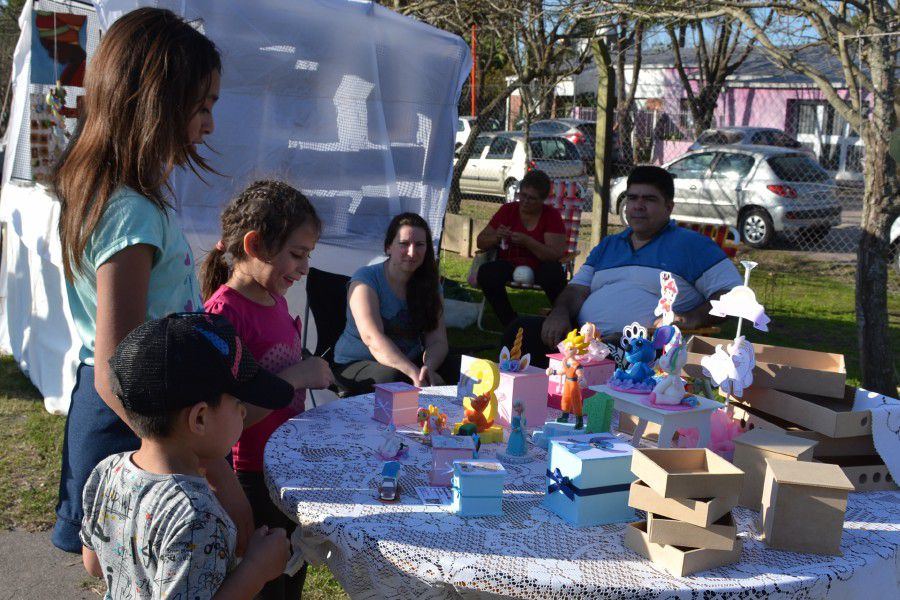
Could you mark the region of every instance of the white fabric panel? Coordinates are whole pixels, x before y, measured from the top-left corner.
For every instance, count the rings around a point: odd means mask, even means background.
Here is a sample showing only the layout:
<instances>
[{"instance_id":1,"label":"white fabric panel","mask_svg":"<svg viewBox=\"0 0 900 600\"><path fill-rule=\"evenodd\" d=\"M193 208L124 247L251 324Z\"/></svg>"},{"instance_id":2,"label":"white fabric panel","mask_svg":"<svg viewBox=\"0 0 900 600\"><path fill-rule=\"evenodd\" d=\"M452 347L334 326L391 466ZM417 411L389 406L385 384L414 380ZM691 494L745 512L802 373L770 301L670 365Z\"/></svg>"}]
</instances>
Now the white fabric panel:
<instances>
[{"instance_id":1,"label":"white fabric panel","mask_svg":"<svg viewBox=\"0 0 900 600\"><path fill-rule=\"evenodd\" d=\"M200 0L187 3L177 0L97 0L101 23L110 23L125 12L141 5L161 6L202 22L202 30L221 49L224 69L219 103L214 111L217 131L206 139L215 152L203 151L214 168L227 177L207 176L208 186L188 171L172 175L186 229L192 240L217 233L222 204L256 178L281 177L307 193L325 222L322 241L330 245L367 251L370 258L381 253L383 233L391 216L406 210L422 214L429 222L437 244L447 200L451 174L459 92L469 70L469 51L462 39L368 2L346 0L227 2ZM315 267L337 272L332 253L316 252ZM360 262L341 272L352 273Z\"/></svg>"},{"instance_id":2,"label":"white fabric panel","mask_svg":"<svg viewBox=\"0 0 900 600\"><path fill-rule=\"evenodd\" d=\"M61 266L61 251L57 230L60 203L42 185L3 185L0 207L0 221L7 223L0 272L0 350L11 354L43 395L46 409L53 414L65 414L69 408L71 390L74 385L81 343L70 315Z\"/></svg>"}]
</instances>

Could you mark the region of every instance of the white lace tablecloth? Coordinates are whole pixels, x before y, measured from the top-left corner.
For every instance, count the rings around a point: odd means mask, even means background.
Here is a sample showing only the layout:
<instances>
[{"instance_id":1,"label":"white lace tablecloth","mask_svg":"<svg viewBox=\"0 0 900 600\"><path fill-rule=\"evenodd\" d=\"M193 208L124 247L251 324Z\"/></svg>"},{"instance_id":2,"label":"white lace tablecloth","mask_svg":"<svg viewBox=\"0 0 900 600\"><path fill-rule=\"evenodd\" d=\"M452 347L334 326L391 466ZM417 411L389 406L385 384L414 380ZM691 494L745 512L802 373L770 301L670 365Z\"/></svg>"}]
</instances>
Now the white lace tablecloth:
<instances>
[{"instance_id":1,"label":"white lace tablecloth","mask_svg":"<svg viewBox=\"0 0 900 600\"><path fill-rule=\"evenodd\" d=\"M623 547L623 523L575 530L540 505L545 493L546 452L530 445L531 463L507 465L502 517L462 518L441 508L422 505L413 488L426 484L431 452L417 433L408 435L412 449L403 461L400 504L381 504L375 498L382 462L374 456L386 426L372 419L372 394L340 400L307 412L284 424L271 438L265 452L265 474L272 496L283 511L300 524L295 540L310 563L326 563L352 598L597 598L828 598L897 598L900 567L900 492L850 494L840 558L771 550L761 542L755 512L737 508L734 513L744 545L741 562L685 578L677 578ZM462 408L455 398L455 387L423 389L419 405L436 404L453 420L461 420ZM482 456L492 456L506 445L482 445Z\"/></svg>"}]
</instances>

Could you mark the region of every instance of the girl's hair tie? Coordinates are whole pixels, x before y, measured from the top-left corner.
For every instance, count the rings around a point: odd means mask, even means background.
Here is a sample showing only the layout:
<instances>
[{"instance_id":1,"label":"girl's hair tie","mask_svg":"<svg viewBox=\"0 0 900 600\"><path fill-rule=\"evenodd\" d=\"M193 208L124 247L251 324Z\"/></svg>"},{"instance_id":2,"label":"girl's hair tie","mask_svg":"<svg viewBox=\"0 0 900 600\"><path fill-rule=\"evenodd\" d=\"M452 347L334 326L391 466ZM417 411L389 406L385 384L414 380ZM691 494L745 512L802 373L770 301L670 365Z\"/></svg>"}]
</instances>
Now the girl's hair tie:
<instances>
[{"instance_id":1,"label":"girl's hair tie","mask_svg":"<svg viewBox=\"0 0 900 600\"><path fill-rule=\"evenodd\" d=\"M220 252L224 253L226 250L225 246L222 240L218 240L214 248Z\"/></svg>"}]
</instances>

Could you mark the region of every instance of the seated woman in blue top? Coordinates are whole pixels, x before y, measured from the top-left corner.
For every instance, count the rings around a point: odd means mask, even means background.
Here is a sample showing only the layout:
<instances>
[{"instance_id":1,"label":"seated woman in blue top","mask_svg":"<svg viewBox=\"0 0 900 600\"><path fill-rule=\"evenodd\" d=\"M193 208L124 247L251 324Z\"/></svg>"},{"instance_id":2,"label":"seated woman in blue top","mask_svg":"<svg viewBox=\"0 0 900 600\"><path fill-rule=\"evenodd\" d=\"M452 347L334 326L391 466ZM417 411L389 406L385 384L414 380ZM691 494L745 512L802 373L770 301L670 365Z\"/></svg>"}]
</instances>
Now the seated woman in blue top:
<instances>
[{"instance_id":1,"label":"seated woman in blue top","mask_svg":"<svg viewBox=\"0 0 900 600\"><path fill-rule=\"evenodd\" d=\"M459 357L448 360L448 343L431 232L427 222L416 213L402 213L391 220L386 233L384 245L387 261L361 268L354 273L349 284L346 326L335 347L335 376L343 393L356 394L370 392L374 384L406 380L417 386L438 385L458 379Z\"/></svg>"}]
</instances>

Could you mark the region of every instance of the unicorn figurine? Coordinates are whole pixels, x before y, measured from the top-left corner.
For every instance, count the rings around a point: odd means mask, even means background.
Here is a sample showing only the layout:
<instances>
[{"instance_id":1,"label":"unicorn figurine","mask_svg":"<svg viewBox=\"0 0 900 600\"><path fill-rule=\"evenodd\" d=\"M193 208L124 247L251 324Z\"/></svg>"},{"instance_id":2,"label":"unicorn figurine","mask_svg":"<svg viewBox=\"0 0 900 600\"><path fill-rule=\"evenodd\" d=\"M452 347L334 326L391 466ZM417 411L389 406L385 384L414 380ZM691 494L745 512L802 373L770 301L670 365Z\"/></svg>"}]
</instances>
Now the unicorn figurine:
<instances>
[{"instance_id":1,"label":"unicorn figurine","mask_svg":"<svg viewBox=\"0 0 900 600\"><path fill-rule=\"evenodd\" d=\"M657 362L657 367L667 374L658 381L649 396L650 401L657 404L676 405L681 403L685 395L685 386L680 374L688 359L688 354L685 349L683 343L672 344L669 348Z\"/></svg>"}]
</instances>

